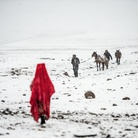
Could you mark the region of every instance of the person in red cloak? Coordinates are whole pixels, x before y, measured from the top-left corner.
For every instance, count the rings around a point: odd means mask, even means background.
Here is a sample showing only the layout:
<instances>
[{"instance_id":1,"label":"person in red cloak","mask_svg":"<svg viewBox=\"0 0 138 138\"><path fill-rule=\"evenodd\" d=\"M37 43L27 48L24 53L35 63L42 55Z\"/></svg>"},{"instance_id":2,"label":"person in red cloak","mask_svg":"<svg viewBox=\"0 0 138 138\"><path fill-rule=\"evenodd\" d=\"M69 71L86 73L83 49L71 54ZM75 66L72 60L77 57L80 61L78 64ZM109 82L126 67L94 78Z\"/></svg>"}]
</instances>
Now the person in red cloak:
<instances>
[{"instance_id":1,"label":"person in red cloak","mask_svg":"<svg viewBox=\"0 0 138 138\"><path fill-rule=\"evenodd\" d=\"M30 100L31 108L30 112L31 112L33 116L35 121L38 122L39 118L41 119L41 124L45 124L45 120L48 120L50 117L50 100L52 95L54 94L55 90L53 85L48 74L44 63L40 64L37 64L35 75L34 79L33 80L31 85L30 86L31 91L32 91Z\"/></svg>"}]
</instances>

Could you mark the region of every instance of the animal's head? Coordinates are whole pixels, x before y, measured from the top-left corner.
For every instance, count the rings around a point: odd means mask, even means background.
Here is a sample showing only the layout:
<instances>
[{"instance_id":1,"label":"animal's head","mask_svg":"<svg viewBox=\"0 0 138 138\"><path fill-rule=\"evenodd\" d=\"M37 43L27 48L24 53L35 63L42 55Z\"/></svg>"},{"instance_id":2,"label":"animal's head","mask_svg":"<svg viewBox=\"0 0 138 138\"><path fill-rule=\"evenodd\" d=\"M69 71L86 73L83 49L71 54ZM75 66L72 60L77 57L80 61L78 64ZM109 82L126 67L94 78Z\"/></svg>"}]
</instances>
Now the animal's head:
<instances>
[{"instance_id":1,"label":"animal's head","mask_svg":"<svg viewBox=\"0 0 138 138\"><path fill-rule=\"evenodd\" d=\"M95 57L97 54L98 53L94 51L92 55L92 57Z\"/></svg>"}]
</instances>

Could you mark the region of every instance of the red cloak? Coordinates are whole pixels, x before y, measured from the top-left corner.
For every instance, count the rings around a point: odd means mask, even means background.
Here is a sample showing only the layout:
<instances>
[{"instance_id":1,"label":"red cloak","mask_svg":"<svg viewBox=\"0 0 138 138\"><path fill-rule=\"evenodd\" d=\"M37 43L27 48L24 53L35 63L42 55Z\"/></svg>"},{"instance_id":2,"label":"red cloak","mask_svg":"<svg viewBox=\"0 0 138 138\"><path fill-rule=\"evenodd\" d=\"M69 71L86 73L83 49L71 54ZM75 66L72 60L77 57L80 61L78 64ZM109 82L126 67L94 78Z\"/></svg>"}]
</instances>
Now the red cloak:
<instances>
[{"instance_id":1,"label":"red cloak","mask_svg":"<svg viewBox=\"0 0 138 138\"><path fill-rule=\"evenodd\" d=\"M43 111L43 114L46 115L47 119L51 118L50 117L50 99L52 95L55 91L54 87L47 72L46 68L44 63L40 64L37 64L35 75L35 76L32 82L31 87L31 92L32 90L30 101L31 107L31 111L30 111L32 114L34 118L34 120L38 122L38 120L40 116L40 114L41 114L39 110L41 109L39 107L40 103Z\"/></svg>"}]
</instances>

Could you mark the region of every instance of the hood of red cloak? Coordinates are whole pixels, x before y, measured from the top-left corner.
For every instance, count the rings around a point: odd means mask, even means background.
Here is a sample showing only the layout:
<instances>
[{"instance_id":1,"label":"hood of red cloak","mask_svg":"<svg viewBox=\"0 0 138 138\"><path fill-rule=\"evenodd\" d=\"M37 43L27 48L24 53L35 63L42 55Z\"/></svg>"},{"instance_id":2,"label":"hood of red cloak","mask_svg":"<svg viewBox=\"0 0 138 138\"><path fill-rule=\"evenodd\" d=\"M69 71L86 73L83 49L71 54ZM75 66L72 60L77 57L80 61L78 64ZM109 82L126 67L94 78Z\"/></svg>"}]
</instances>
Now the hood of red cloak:
<instances>
[{"instance_id":1,"label":"hood of red cloak","mask_svg":"<svg viewBox=\"0 0 138 138\"><path fill-rule=\"evenodd\" d=\"M31 91L32 91L30 100L31 108L31 112L33 116L35 121L38 121L39 117L38 107L38 103L37 101L41 102L41 103L43 106L44 113L47 117L48 120L50 116L50 99L53 94L55 91L54 86L49 76L44 63L40 64L37 64L35 75L34 79L33 80L31 85L32 87L31 86Z\"/></svg>"}]
</instances>

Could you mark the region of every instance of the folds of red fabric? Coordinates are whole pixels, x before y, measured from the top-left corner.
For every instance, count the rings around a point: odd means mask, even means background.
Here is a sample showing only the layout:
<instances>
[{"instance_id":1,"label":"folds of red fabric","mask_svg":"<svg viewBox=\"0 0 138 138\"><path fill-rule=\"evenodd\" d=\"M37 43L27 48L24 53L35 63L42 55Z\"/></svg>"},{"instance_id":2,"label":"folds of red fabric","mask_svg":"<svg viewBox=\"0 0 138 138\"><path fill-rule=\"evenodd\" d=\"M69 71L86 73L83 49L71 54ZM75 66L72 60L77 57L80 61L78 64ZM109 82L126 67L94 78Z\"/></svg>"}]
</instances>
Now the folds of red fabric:
<instances>
[{"instance_id":1,"label":"folds of red fabric","mask_svg":"<svg viewBox=\"0 0 138 138\"><path fill-rule=\"evenodd\" d=\"M32 82L31 87L31 91L32 91L30 100L31 108L31 112L34 118L34 120L38 122L38 120L41 114L43 113L47 118L48 120L50 117L50 101L51 97L54 93L55 91L54 86L49 76L44 63L40 64L37 64L35 75L35 76Z\"/></svg>"}]
</instances>

